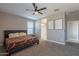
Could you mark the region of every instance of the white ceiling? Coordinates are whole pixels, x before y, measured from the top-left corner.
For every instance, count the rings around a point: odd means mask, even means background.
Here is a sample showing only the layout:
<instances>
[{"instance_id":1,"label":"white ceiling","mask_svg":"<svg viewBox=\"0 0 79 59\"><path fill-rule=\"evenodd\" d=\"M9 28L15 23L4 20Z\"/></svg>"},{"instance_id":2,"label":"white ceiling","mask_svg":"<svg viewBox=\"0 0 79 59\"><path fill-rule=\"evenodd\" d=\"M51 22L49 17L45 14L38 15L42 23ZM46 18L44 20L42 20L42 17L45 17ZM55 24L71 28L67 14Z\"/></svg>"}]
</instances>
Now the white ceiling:
<instances>
[{"instance_id":1,"label":"white ceiling","mask_svg":"<svg viewBox=\"0 0 79 59\"><path fill-rule=\"evenodd\" d=\"M33 5L30 3L0 3L0 11L3 12L4 12L16 15L28 18L32 19L36 19L34 20L39 19L42 17L48 16L53 14L57 12L54 11L54 9L59 9L58 13L60 11L65 11L67 13L72 12L78 10L79 10L79 3L37 3L38 7L38 8L47 7L47 9L40 12L45 13L43 15L37 14L39 15L32 15L33 11L27 11L24 9L33 9Z\"/></svg>"}]
</instances>

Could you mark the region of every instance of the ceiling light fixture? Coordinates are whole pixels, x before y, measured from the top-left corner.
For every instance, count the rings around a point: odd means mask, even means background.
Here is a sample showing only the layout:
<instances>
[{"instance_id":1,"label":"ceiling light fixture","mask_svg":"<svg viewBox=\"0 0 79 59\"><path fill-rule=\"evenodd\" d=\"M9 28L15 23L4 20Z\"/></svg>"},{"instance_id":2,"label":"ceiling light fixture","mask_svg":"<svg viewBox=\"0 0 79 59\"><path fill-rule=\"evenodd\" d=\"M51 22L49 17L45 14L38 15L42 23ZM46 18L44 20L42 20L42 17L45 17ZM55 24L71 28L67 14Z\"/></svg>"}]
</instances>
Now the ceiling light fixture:
<instances>
[{"instance_id":1,"label":"ceiling light fixture","mask_svg":"<svg viewBox=\"0 0 79 59\"><path fill-rule=\"evenodd\" d=\"M39 13L37 11L33 13L36 15Z\"/></svg>"}]
</instances>

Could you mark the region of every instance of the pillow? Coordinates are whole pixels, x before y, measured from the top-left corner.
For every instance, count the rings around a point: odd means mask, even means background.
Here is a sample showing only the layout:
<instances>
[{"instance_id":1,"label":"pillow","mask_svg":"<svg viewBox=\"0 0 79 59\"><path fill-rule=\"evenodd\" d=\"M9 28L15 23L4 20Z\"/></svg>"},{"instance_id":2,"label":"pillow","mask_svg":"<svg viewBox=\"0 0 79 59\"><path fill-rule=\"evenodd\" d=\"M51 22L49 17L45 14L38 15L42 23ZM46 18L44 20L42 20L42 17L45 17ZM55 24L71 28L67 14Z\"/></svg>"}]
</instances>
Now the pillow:
<instances>
[{"instance_id":1,"label":"pillow","mask_svg":"<svg viewBox=\"0 0 79 59\"><path fill-rule=\"evenodd\" d=\"M13 38L14 36L13 32L12 34L11 32L9 35L9 38Z\"/></svg>"},{"instance_id":2,"label":"pillow","mask_svg":"<svg viewBox=\"0 0 79 59\"><path fill-rule=\"evenodd\" d=\"M9 36L9 38L19 37L19 33L10 33Z\"/></svg>"},{"instance_id":3,"label":"pillow","mask_svg":"<svg viewBox=\"0 0 79 59\"><path fill-rule=\"evenodd\" d=\"M26 36L26 33L22 32L21 33L20 31L19 36Z\"/></svg>"},{"instance_id":4,"label":"pillow","mask_svg":"<svg viewBox=\"0 0 79 59\"><path fill-rule=\"evenodd\" d=\"M9 38L13 38L22 36L26 36L26 33L22 32L18 33L11 33L9 34Z\"/></svg>"},{"instance_id":5,"label":"pillow","mask_svg":"<svg viewBox=\"0 0 79 59\"><path fill-rule=\"evenodd\" d=\"M19 33L14 33L14 37L19 37Z\"/></svg>"}]
</instances>

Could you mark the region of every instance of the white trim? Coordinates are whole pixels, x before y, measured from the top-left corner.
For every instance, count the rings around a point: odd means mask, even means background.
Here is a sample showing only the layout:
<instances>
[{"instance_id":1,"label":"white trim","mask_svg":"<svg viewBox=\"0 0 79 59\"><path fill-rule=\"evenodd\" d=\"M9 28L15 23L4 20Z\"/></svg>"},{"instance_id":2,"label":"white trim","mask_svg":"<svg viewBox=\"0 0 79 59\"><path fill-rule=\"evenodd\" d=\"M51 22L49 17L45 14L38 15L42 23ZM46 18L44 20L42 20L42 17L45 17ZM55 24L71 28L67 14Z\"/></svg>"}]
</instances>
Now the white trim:
<instances>
[{"instance_id":1,"label":"white trim","mask_svg":"<svg viewBox=\"0 0 79 59\"><path fill-rule=\"evenodd\" d=\"M79 43L79 41L67 40L65 41L67 42L78 43Z\"/></svg>"},{"instance_id":2,"label":"white trim","mask_svg":"<svg viewBox=\"0 0 79 59\"><path fill-rule=\"evenodd\" d=\"M57 42L58 41L47 40L48 41L59 44L64 45L65 45L65 43Z\"/></svg>"}]
</instances>

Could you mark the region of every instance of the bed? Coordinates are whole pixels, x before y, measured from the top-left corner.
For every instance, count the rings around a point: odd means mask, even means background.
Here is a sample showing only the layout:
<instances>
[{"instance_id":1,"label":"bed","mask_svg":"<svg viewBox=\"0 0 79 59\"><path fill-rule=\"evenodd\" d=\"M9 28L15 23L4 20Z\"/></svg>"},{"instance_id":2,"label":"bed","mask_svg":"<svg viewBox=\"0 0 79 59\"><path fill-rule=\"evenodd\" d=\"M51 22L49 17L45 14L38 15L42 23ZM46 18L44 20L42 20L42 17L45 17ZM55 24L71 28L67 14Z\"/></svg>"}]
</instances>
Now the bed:
<instances>
[{"instance_id":1,"label":"bed","mask_svg":"<svg viewBox=\"0 0 79 59\"><path fill-rule=\"evenodd\" d=\"M4 46L6 50L6 52L8 52L10 56L13 52L14 53L24 49L25 48L32 46L35 44L39 44L39 41L37 37L29 35L27 35L27 31L25 30L5 30L4 33ZM19 34L13 37L11 36L13 35L15 34ZM25 36L25 34L26 34L26 35ZM19 35L19 36L18 37L18 35Z\"/></svg>"}]
</instances>

